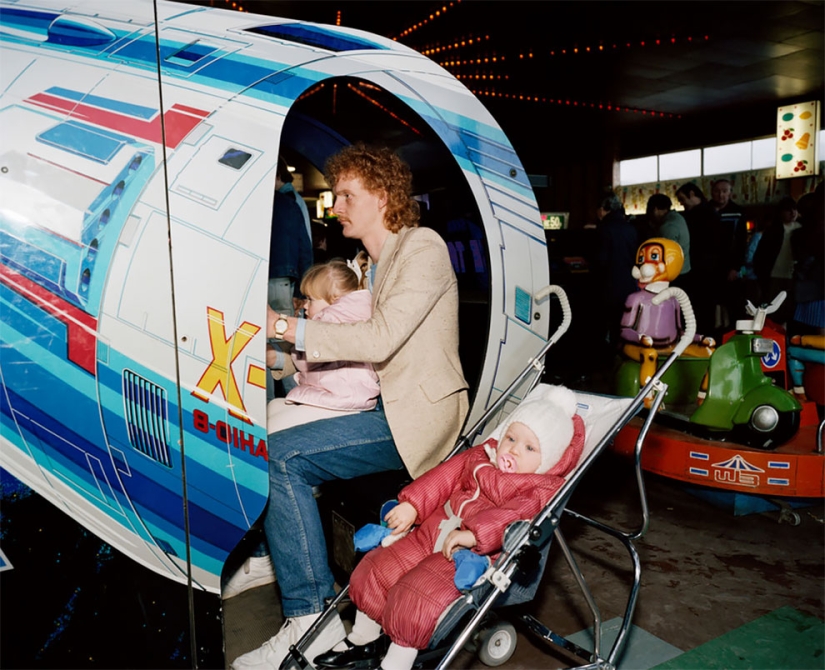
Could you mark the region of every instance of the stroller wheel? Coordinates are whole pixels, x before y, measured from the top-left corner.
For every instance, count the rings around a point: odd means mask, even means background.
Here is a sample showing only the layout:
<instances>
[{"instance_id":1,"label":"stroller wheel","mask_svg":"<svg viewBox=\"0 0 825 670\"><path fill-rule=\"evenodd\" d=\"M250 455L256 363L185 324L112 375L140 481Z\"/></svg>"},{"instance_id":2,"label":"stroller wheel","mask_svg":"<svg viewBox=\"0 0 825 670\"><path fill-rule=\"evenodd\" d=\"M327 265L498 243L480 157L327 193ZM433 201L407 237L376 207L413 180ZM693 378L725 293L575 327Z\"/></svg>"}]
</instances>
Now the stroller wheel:
<instances>
[{"instance_id":1,"label":"stroller wheel","mask_svg":"<svg viewBox=\"0 0 825 670\"><path fill-rule=\"evenodd\" d=\"M517 641L516 631L513 625L507 622L499 622L484 631L479 637L479 647L478 652L480 660L487 666L496 667L506 663L514 653Z\"/></svg>"}]
</instances>

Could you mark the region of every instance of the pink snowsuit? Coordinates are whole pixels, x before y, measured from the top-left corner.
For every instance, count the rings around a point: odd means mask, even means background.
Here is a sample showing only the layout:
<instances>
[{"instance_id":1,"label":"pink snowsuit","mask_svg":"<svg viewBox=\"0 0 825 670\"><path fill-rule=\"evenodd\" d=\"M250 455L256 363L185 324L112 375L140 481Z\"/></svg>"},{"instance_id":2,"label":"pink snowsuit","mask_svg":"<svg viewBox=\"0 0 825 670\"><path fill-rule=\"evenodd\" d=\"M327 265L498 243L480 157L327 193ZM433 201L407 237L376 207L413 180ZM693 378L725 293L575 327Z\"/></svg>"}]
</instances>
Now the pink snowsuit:
<instances>
[{"instance_id":1,"label":"pink snowsuit","mask_svg":"<svg viewBox=\"0 0 825 670\"><path fill-rule=\"evenodd\" d=\"M497 440L491 439L447 460L424 474L401 491L398 500L411 503L418 513L418 526L408 535L388 547L379 547L366 554L356 567L351 577L349 594L359 610L381 625L392 641L403 647L425 649L443 612L460 594L454 583L455 565L440 552L432 553L440 531L439 525L449 517L444 509L447 501L454 514L461 517L460 529L472 531L477 541L474 552L495 559L501 548L503 531L509 523L521 519L531 519L547 504L579 461L584 443L584 425L580 417L574 416L574 435L561 460L545 474L523 474L505 473L495 468L484 446L497 447Z\"/></svg>"},{"instance_id":2,"label":"pink snowsuit","mask_svg":"<svg viewBox=\"0 0 825 670\"><path fill-rule=\"evenodd\" d=\"M318 363L307 362L305 352L293 352L292 357L297 371L295 378L298 385L286 395L287 404L295 403L336 410L372 410L376 406L379 389L378 377L371 364L345 361ZM369 320L372 314L371 295L368 290L359 290L343 295L333 303L316 314L313 320L331 323L349 323Z\"/></svg>"}]
</instances>

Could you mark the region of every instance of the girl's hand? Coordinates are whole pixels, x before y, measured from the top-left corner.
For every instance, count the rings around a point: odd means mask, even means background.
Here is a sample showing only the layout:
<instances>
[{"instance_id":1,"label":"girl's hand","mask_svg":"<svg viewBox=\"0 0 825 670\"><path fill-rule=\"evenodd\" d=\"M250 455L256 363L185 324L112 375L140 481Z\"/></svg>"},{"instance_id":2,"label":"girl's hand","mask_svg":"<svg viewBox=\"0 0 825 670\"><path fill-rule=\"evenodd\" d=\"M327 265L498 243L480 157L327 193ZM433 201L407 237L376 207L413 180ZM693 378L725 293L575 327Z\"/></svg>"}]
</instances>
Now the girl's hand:
<instances>
[{"instance_id":1,"label":"girl's hand","mask_svg":"<svg viewBox=\"0 0 825 670\"><path fill-rule=\"evenodd\" d=\"M453 552L461 548L465 548L470 549L477 545L477 541L473 533L468 530L453 529L447 536L443 545L442 553L446 559L451 560Z\"/></svg>"},{"instance_id":2,"label":"girl's hand","mask_svg":"<svg viewBox=\"0 0 825 670\"><path fill-rule=\"evenodd\" d=\"M392 534L397 535L406 532L416 521L418 514L414 507L409 502L402 502L395 506L385 515L384 519L389 527L393 530Z\"/></svg>"}]
</instances>

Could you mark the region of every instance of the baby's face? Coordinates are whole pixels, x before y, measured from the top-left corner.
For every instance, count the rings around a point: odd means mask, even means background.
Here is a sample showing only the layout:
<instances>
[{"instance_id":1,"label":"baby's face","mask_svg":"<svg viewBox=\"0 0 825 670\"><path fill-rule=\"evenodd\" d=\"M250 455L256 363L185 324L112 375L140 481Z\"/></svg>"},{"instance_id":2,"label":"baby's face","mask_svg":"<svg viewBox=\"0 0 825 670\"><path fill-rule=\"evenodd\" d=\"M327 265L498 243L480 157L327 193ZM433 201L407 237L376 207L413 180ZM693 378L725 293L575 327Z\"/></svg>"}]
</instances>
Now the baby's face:
<instances>
[{"instance_id":1,"label":"baby's face","mask_svg":"<svg viewBox=\"0 0 825 670\"><path fill-rule=\"evenodd\" d=\"M319 298L314 298L309 295L305 303L308 318L312 319L322 310L331 305L326 300Z\"/></svg>"},{"instance_id":2,"label":"baby's face","mask_svg":"<svg viewBox=\"0 0 825 670\"><path fill-rule=\"evenodd\" d=\"M539 441L534 432L521 422L513 422L499 441L496 454L497 467L504 472L534 474L541 464L542 458Z\"/></svg>"}]
</instances>

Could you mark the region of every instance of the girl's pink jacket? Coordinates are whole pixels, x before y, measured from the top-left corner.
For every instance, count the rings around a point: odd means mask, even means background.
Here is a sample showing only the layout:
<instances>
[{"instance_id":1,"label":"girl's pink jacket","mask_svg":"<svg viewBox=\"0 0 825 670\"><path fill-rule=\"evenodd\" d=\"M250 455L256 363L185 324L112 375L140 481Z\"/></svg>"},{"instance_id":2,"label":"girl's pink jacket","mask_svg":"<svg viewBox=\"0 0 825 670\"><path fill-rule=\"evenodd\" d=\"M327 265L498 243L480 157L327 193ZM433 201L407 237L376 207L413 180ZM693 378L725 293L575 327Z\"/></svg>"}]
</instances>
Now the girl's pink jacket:
<instances>
[{"instance_id":1,"label":"girl's pink jacket","mask_svg":"<svg viewBox=\"0 0 825 670\"><path fill-rule=\"evenodd\" d=\"M286 395L287 403L305 404L335 410L371 410L376 406L379 389L378 377L371 364L342 361L323 363L308 362L304 352L293 352L292 357L297 371L295 378L298 385ZM342 296L334 303L316 314L313 320L331 323L349 323L369 320L372 314L371 295L368 290L358 290Z\"/></svg>"}]
</instances>

